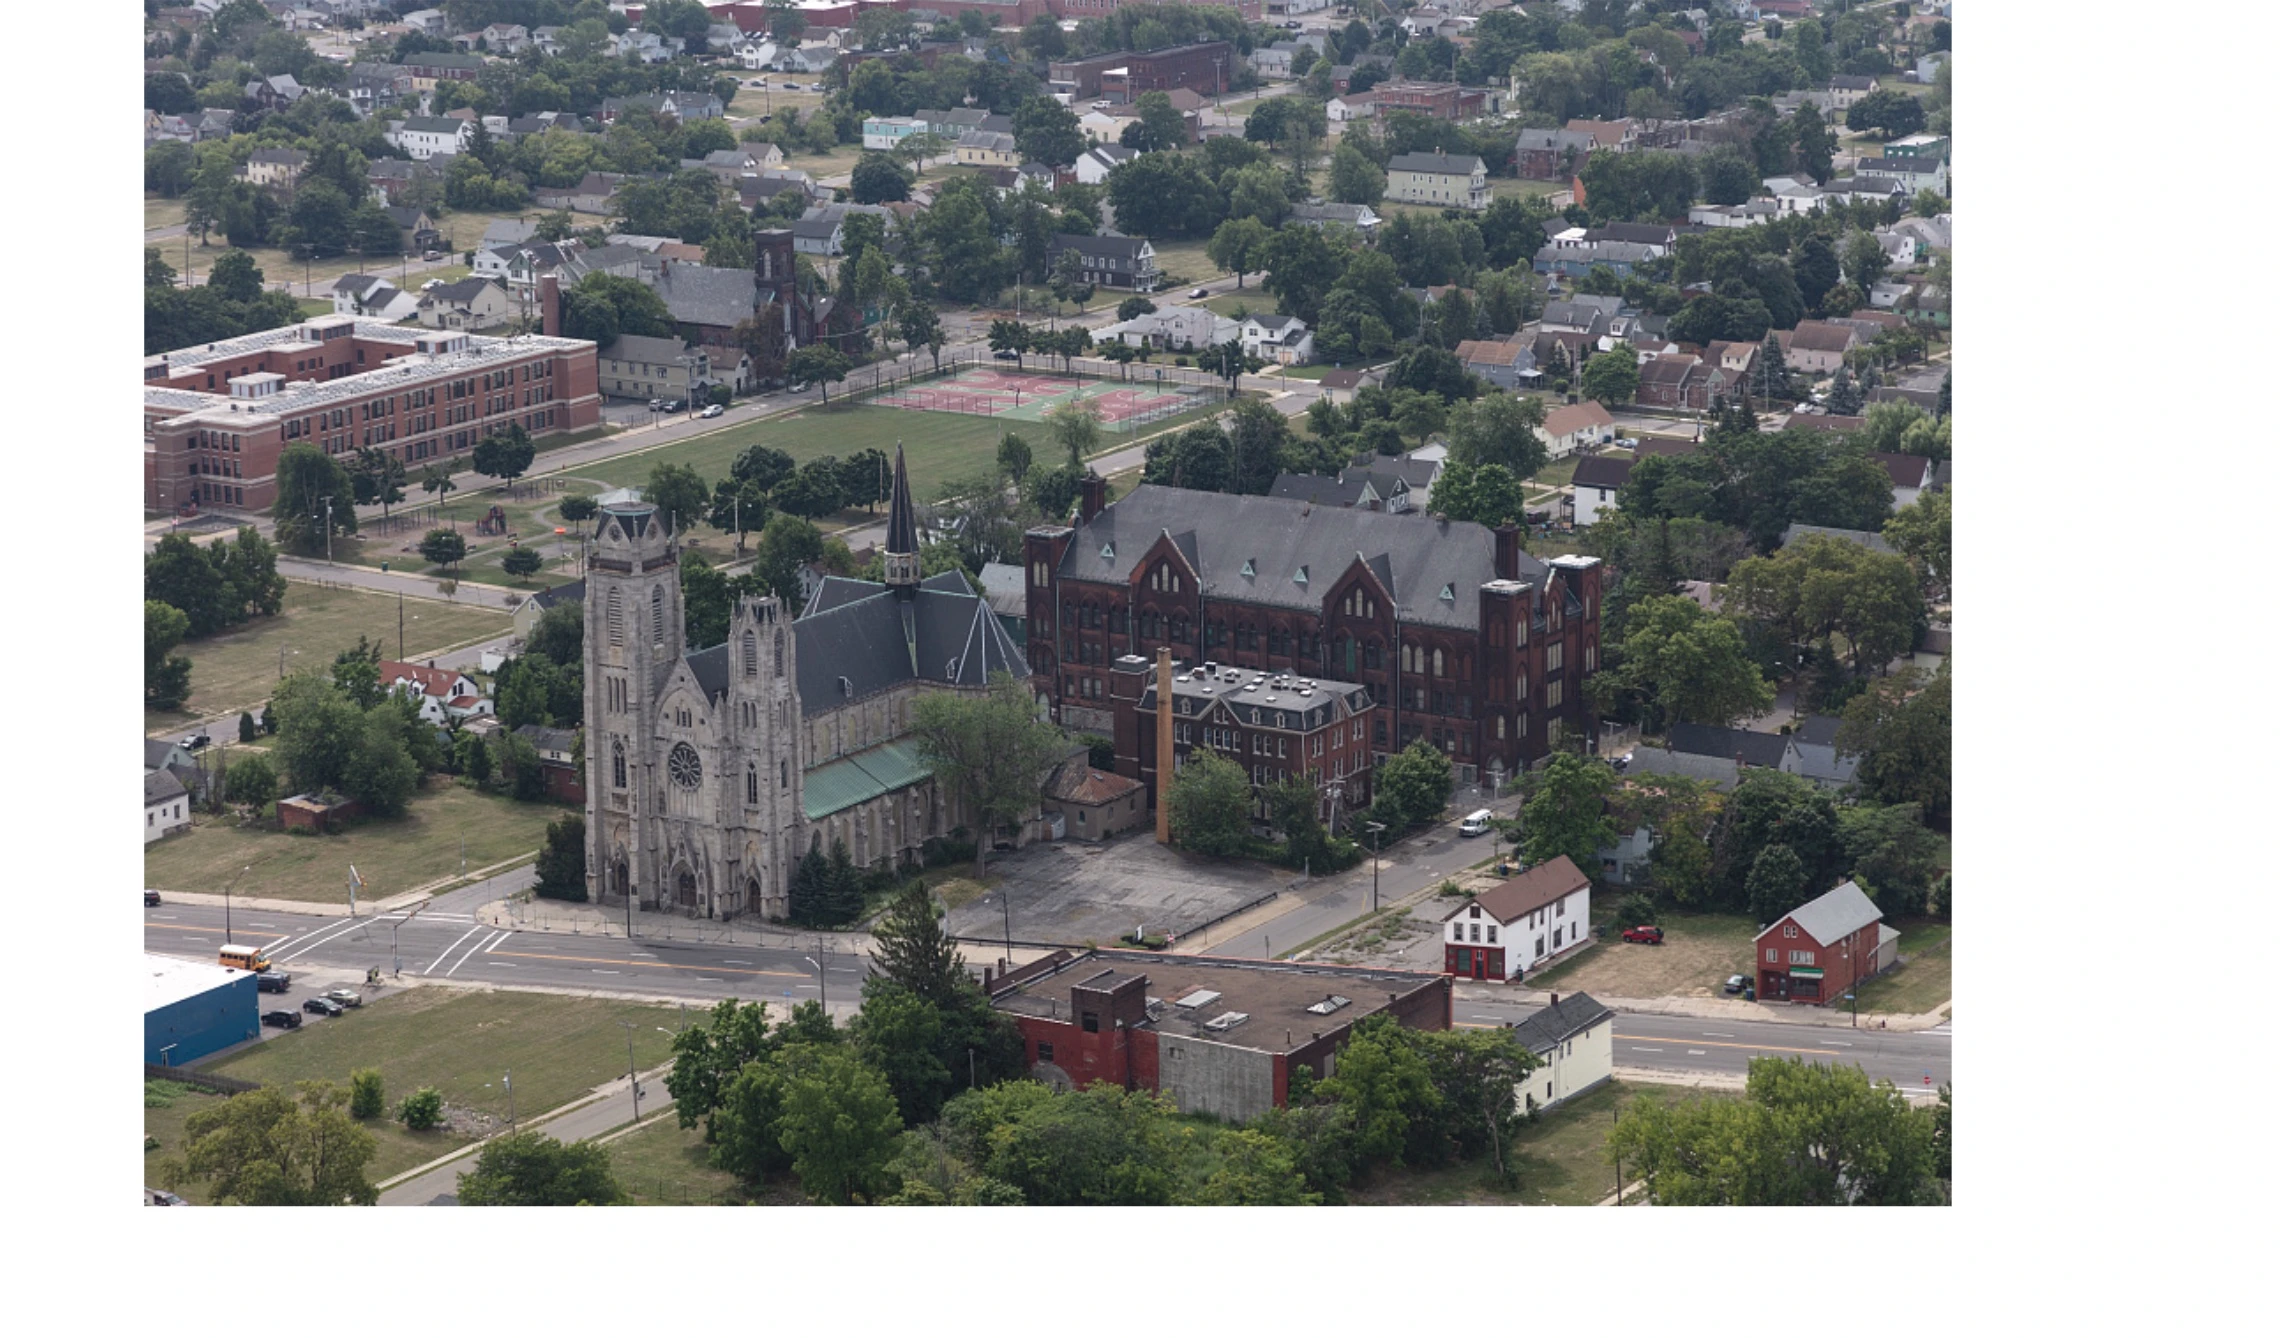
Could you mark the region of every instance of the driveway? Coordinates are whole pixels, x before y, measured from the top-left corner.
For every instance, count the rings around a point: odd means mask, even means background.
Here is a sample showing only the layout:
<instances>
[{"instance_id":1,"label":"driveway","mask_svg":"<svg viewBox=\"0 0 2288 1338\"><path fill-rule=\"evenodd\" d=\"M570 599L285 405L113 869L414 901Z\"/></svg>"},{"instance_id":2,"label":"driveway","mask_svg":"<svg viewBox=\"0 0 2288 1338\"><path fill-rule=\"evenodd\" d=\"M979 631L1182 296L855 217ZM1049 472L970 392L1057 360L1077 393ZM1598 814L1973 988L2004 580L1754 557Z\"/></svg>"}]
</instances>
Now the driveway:
<instances>
[{"instance_id":1,"label":"driveway","mask_svg":"<svg viewBox=\"0 0 2288 1338\"><path fill-rule=\"evenodd\" d=\"M1192 857L1158 844L1148 831L1105 844L1071 842L1037 843L987 863L997 885L992 893L952 910L951 923L955 935L983 942L1000 942L1005 934L1019 943L1078 945L1091 941L1109 945L1142 926L1146 933L1180 935L1284 889L1296 876L1283 871Z\"/></svg>"}]
</instances>

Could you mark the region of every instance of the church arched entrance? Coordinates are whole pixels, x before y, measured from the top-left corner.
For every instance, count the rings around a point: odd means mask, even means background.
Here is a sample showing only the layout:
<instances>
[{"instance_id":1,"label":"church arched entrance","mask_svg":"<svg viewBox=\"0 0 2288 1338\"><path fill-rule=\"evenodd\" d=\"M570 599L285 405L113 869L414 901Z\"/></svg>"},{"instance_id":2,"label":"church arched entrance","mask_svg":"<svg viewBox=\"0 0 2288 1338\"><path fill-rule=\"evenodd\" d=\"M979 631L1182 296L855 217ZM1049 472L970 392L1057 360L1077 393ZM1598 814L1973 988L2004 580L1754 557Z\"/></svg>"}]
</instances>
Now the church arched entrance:
<instances>
[{"instance_id":1,"label":"church arched entrance","mask_svg":"<svg viewBox=\"0 0 2288 1338\"><path fill-rule=\"evenodd\" d=\"M698 887L695 872L687 865L679 865L674 876L675 902L678 907L689 909L696 907L698 900Z\"/></svg>"},{"instance_id":2,"label":"church arched entrance","mask_svg":"<svg viewBox=\"0 0 2288 1338\"><path fill-rule=\"evenodd\" d=\"M764 910L763 894L759 880L752 876L746 880L745 902L741 909L752 913L761 914Z\"/></svg>"},{"instance_id":3,"label":"church arched entrance","mask_svg":"<svg viewBox=\"0 0 2288 1338\"><path fill-rule=\"evenodd\" d=\"M624 899L629 893L629 870L626 858L622 855L614 859L610 869L610 895Z\"/></svg>"}]
</instances>

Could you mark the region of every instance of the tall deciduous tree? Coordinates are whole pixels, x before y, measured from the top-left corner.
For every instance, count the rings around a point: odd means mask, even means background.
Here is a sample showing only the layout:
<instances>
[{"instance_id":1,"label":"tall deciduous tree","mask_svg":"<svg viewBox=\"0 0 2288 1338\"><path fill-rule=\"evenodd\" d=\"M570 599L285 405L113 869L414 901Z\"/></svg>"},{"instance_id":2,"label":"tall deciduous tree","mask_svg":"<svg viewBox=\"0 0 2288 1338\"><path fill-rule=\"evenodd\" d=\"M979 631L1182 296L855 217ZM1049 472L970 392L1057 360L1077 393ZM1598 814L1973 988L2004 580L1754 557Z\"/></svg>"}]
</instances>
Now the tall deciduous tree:
<instances>
[{"instance_id":1,"label":"tall deciduous tree","mask_svg":"<svg viewBox=\"0 0 2288 1338\"><path fill-rule=\"evenodd\" d=\"M1168 786L1164 801L1169 805L1170 839L1181 848L1208 855L1233 855L1244 849L1249 836L1248 821L1252 795L1246 772L1238 764L1205 749L1193 750Z\"/></svg>"},{"instance_id":2,"label":"tall deciduous tree","mask_svg":"<svg viewBox=\"0 0 2288 1338\"><path fill-rule=\"evenodd\" d=\"M348 536L357 534L356 489L346 468L312 444L298 443L286 447L278 456L273 520L279 543L288 549L305 555L325 552L329 533Z\"/></svg>"},{"instance_id":3,"label":"tall deciduous tree","mask_svg":"<svg viewBox=\"0 0 2288 1338\"><path fill-rule=\"evenodd\" d=\"M185 1124L183 1152L167 1161L170 1179L205 1181L215 1201L256 1206L332 1206L376 1203L379 1195L366 1170L376 1150L376 1137L351 1119L345 1109L348 1097L328 1082L305 1082L292 1094L278 1086L260 1088L191 1114Z\"/></svg>"},{"instance_id":4,"label":"tall deciduous tree","mask_svg":"<svg viewBox=\"0 0 2288 1338\"><path fill-rule=\"evenodd\" d=\"M1837 748L1860 755L1858 783L1885 803L1916 803L1930 823L1944 828L1951 818L1951 666L1945 661L1933 675L1917 670L1878 680L1845 707Z\"/></svg>"},{"instance_id":5,"label":"tall deciduous tree","mask_svg":"<svg viewBox=\"0 0 2288 1338\"><path fill-rule=\"evenodd\" d=\"M626 1195L613 1172L611 1151L585 1139L566 1143L531 1129L492 1138L485 1143L472 1169L457 1177L456 1200L465 1206L601 1206L625 1202Z\"/></svg>"},{"instance_id":6,"label":"tall deciduous tree","mask_svg":"<svg viewBox=\"0 0 2288 1338\"><path fill-rule=\"evenodd\" d=\"M1531 795L1522 803L1517 821L1519 856L1529 867L1563 855L1594 878L1601 866L1596 852L1613 844L1618 832L1605 811L1616 786L1615 774L1605 762L1568 752L1555 752L1541 771L1530 774Z\"/></svg>"},{"instance_id":7,"label":"tall deciduous tree","mask_svg":"<svg viewBox=\"0 0 2288 1338\"><path fill-rule=\"evenodd\" d=\"M973 815L976 825L975 867L980 873L995 830L1031 812L1037 805L1041 781L1067 745L1061 730L1037 717L1029 688L1013 678L997 674L984 695L928 694L914 701L914 735L922 758L955 803L957 811Z\"/></svg>"},{"instance_id":8,"label":"tall deciduous tree","mask_svg":"<svg viewBox=\"0 0 2288 1338\"><path fill-rule=\"evenodd\" d=\"M777 1122L778 1137L806 1194L819 1203L863 1203L880 1196L887 1187L887 1169L902 1127L894 1097L883 1077L845 1049L796 1046L782 1052L775 1061L786 1073Z\"/></svg>"},{"instance_id":9,"label":"tall deciduous tree","mask_svg":"<svg viewBox=\"0 0 2288 1338\"><path fill-rule=\"evenodd\" d=\"M1682 596L1658 596L1642 601L1631 610L1630 630L1621 647L1627 672L1673 721L1721 724L1771 708L1774 692L1751 659L1738 627Z\"/></svg>"}]
</instances>

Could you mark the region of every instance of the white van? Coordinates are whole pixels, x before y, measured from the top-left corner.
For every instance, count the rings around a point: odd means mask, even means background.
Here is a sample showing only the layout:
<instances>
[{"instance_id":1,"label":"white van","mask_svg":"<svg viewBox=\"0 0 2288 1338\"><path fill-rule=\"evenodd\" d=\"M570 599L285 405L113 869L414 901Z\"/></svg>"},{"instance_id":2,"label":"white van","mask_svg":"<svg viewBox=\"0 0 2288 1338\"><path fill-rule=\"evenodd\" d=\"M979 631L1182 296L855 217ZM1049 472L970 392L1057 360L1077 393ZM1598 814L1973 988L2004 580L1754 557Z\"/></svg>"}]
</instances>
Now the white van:
<instances>
[{"instance_id":1,"label":"white van","mask_svg":"<svg viewBox=\"0 0 2288 1338\"><path fill-rule=\"evenodd\" d=\"M1464 817L1460 825L1460 834L1465 837L1481 836L1493 828L1494 813L1489 809L1479 809Z\"/></svg>"}]
</instances>

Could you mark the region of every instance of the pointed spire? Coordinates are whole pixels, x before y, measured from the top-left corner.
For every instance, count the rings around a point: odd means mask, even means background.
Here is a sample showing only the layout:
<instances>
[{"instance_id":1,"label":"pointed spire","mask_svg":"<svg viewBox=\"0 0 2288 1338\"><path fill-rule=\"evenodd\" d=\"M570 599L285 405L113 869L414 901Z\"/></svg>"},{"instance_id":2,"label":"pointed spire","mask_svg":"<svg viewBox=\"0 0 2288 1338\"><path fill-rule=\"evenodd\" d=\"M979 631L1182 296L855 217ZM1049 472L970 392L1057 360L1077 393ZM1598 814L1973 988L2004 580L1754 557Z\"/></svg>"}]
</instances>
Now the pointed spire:
<instances>
[{"instance_id":1,"label":"pointed spire","mask_svg":"<svg viewBox=\"0 0 2288 1338\"><path fill-rule=\"evenodd\" d=\"M912 586L918 583L918 540L906 469L902 441L897 444L893 473L888 524L884 547L885 583L893 587Z\"/></svg>"}]
</instances>

